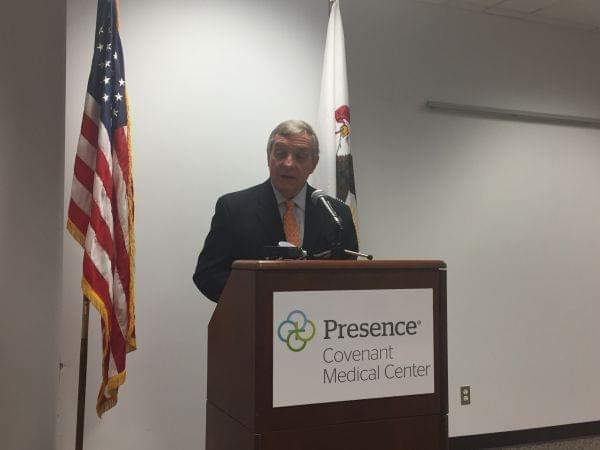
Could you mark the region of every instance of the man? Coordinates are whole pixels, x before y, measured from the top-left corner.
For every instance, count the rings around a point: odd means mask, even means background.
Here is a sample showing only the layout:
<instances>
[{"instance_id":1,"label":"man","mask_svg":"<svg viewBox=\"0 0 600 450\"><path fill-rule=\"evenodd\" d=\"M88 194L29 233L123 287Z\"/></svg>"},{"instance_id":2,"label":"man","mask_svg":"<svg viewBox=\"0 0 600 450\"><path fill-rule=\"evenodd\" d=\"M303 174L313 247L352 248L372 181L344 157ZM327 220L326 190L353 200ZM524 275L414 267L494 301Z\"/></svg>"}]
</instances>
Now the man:
<instances>
[{"instance_id":1,"label":"man","mask_svg":"<svg viewBox=\"0 0 600 450\"><path fill-rule=\"evenodd\" d=\"M202 293L215 302L219 299L230 273L233 261L240 259L259 259L265 246L276 246L281 241L287 241L306 250L311 255L330 249L336 238L336 227L320 206L311 204L310 197L315 189L307 184L307 179L314 170L319 160L318 139L310 125L300 120L288 120L278 125L269 136L267 148L267 157L270 179L263 183L245 190L224 195L217 202L209 233L199 256L193 280ZM342 248L358 252L357 236L349 208L341 201L331 200L332 205L343 222Z\"/></svg>"}]
</instances>

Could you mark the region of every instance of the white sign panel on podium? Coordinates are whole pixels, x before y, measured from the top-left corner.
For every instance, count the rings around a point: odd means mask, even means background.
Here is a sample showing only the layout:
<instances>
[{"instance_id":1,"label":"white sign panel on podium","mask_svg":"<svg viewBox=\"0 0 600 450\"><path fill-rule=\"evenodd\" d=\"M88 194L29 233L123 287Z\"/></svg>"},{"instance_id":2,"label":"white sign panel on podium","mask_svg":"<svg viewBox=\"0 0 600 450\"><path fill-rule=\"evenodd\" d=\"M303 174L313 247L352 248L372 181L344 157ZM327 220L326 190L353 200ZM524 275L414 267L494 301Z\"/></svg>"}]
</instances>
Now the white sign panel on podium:
<instances>
[{"instance_id":1,"label":"white sign panel on podium","mask_svg":"<svg viewBox=\"0 0 600 450\"><path fill-rule=\"evenodd\" d=\"M433 289L383 289L379 290L291 291L273 293L273 407L278 407L434 393L433 307Z\"/></svg>"}]
</instances>

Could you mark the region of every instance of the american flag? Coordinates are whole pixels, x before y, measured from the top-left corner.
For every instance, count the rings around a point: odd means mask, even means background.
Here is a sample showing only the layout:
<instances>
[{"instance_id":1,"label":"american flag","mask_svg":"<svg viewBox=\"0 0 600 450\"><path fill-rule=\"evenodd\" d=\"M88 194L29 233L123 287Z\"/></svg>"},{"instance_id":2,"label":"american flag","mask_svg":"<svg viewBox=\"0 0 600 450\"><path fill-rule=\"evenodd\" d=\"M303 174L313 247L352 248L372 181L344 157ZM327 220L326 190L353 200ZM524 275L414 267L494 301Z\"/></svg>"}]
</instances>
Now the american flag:
<instances>
[{"instance_id":1,"label":"american flag","mask_svg":"<svg viewBox=\"0 0 600 450\"><path fill-rule=\"evenodd\" d=\"M82 285L83 294L100 313L103 337L103 376L96 407L99 416L116 404L118 388L125 380L126 353L136 349L134 295L134 209L129 130L129 116L122 47L118 27L118 7L115 0L98 0L94 55L87 88L81 131L77 150L68 215L67 229L84 249Z\"/></svg>"}]
</instances>

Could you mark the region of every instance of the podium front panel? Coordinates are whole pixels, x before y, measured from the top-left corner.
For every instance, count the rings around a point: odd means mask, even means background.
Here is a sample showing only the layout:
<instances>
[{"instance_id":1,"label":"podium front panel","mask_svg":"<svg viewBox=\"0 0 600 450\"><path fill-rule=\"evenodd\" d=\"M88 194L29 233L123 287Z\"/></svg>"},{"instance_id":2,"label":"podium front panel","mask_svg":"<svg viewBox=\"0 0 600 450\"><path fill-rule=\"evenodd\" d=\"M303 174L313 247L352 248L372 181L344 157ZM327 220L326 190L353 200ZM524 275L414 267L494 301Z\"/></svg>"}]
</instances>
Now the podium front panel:
<instances>
[{"instance_id":1,"label":"podium front panel","mask_svg":"<svg viewBox=\"0 0 600 450\"><path fill-rule=\"evenodd\" d=\"M433 335L434 357L434 392L430 394L347 401L274 408L273 403L273 292L298 291L312 290L316 291L337 290L341 287L345 290L402 289L433 289L433 329L440 329L440 313L442 308L440 297L442 281L439 270L423 270L415 269L400 272L393 270L377 270L359 271L329 270L307 271L285 270L257 272L257 298L262 300L256 304L257 331L256 352L256 372L263 374L256 382L256 422L257 430L279 430L299 426L307 427L353 421L408 417L417 415L440 414L447 412L445 366L442 356L441 347L446 345L439 332Z\"/></svg>"},{"instance_id":2,"label":"podium front panel","mask_svg":"<svg viewBox=\"0 0 600 450\"><path fill-rule=\"evenodd\" d=\"M438 261L395 261L269 262L247 261L234 263L231 276L209 324L208 336L207 405L207 449L266 450L283 448L316 450L334 448L343 441L343 449L374 448L385 450L398 448L447 449L447 411L446 275L444 262ZM315 403L315 398L302 405L273 407L273 357L274 339L278 339L273 312L274 293L354 291L392 291L396 290L427 291L432 321L433 370L433 384L419 394L325 402ZM364 446L360 443L366 440L373 445Z\"/></svg>"}]
</instances>

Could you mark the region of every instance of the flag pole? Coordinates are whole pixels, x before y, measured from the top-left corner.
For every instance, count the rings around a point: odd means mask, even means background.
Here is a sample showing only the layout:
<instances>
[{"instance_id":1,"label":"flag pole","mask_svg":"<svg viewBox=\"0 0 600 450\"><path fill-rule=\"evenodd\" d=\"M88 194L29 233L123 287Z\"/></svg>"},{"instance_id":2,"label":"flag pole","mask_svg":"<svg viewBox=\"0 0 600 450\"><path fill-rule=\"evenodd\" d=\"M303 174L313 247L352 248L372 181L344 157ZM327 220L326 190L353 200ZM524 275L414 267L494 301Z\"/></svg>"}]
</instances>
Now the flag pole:
<instances>
[{"instance_id":1,"label":"flag pole","mask_svg":"<svg viewBox=\"0 0 600 450\"><path fill-rule=\"evenodd\" d=\"M79 372L78 391L77 412L76 435L76 439L75 450L83 450L84 425L85 417L85 398L86 394L87 362L88 340L89 318L89 301L84 295L83 299L82 322L80 348L80 359Z\"/></svg>"}]
</instances>

